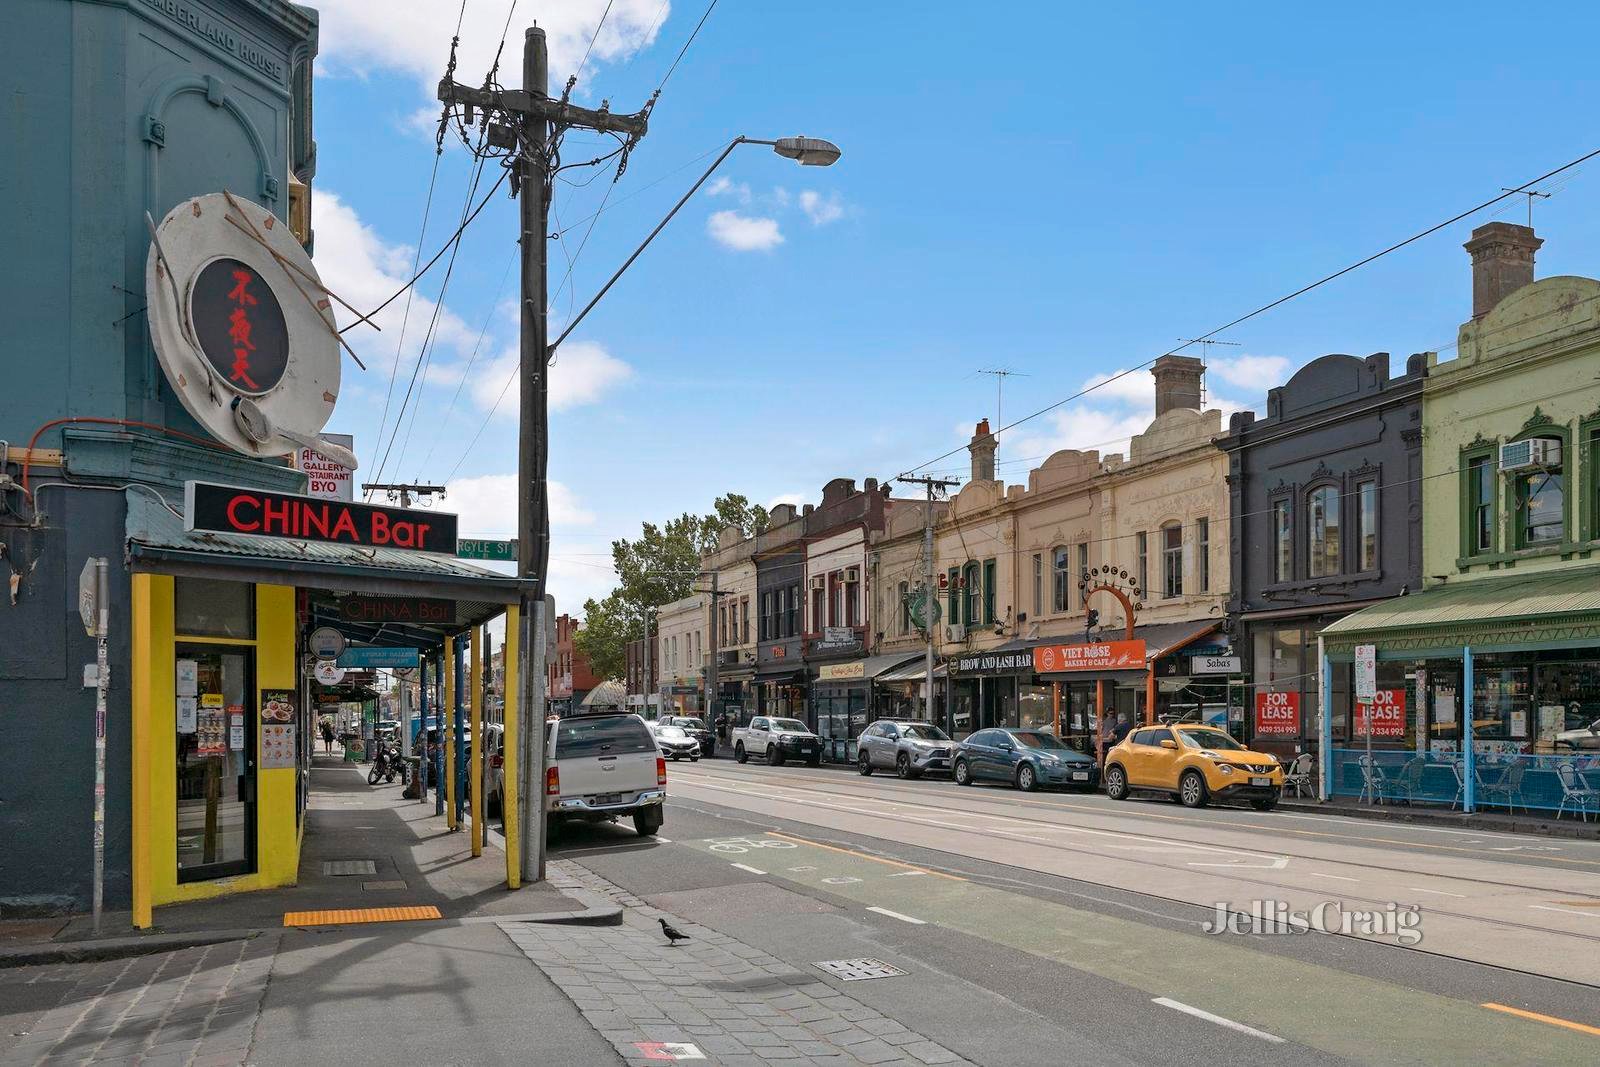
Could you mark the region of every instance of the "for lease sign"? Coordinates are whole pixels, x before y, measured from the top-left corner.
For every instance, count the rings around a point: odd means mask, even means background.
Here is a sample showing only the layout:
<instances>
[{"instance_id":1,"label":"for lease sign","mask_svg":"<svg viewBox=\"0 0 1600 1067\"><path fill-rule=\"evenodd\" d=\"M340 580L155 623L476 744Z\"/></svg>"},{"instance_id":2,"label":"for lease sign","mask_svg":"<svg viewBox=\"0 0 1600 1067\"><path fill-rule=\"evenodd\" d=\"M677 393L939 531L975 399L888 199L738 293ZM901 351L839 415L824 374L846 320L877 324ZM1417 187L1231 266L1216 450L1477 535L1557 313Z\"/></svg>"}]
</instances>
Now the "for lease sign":
<instances>
[{"instance_id":1,"label":"for lease sign","mask_svg":"<svg viewBox=\"0 0 1600 1067\"><path fill-rule=\"evenodd\" d=\"M1405 689L1401 688L1376 689L1372 702L1357 702L1355 706L1355 736L1362 737L1368 736L1368 723L1371 722L1371 737L1400 737L1404 735L1406 722Z\"/></svg>"},{"instance_id":2,"label":"for lease sign","mask_svg":"<svg viewBox=\"0 0 1600 1067\"><path fill-rule=\"evenodd\" d=\"M1300 736L1300 694L1296 692L1277 693L1266 692L1257 694L1255 712L1255 736Z\"/></svg>"}]
</instances>

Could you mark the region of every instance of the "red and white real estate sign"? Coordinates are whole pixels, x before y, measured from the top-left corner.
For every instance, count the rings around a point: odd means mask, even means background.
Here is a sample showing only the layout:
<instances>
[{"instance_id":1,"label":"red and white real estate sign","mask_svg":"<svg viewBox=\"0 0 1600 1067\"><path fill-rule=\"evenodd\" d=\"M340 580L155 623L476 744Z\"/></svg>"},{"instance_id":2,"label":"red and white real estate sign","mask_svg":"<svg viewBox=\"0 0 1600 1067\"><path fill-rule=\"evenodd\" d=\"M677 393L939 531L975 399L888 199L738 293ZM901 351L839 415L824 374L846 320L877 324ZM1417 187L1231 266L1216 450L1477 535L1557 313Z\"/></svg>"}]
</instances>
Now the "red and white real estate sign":
<instances>
[{"instance_id":1,"label":"red and white real estate sign","mask_svg":"<svg viewBox=\"0 0 1600 1067\"><path fill-rule=\"evenodd\" d=\"M1376 689L1373 702L1356 702L1354 732L1356 737L1367 737L1369 721L1371 721L1371 737L1401 737L1405 734L1406 720L1405 688Z\"/></svg>"},{"instance_id":2,"label":"red and white real estate sign","mask_svg":"<svg viewBox=\"0 0 1600 1067\"><path fill-rule=\"evenodd\" d=\"M1300 706L1300 694L1295 692L1271 693L1257 693L1255 713L1255 736L1299 736L1301 727Z\"/></svg>"}]
</instances>

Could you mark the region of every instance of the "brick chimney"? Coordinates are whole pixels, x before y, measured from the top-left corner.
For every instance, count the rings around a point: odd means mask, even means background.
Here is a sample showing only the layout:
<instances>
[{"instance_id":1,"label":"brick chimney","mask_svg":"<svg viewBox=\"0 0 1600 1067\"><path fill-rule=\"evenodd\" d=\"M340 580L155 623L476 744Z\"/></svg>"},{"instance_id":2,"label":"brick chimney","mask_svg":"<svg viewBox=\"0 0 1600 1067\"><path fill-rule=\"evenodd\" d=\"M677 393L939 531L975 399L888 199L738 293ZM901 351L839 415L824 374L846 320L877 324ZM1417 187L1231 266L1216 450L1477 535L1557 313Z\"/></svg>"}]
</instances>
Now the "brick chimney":
<instances>
[{"instance_id":1,"label":"brick chimney","mask_svg":"<svg viewBox=\"0 0 1600 1067\"><path fill-rule=\"evenodd\" d=\"M1462 246L1470 253L1472 264L1473 321L1480 319L1492 311L1503 298L1534 281L1535 254L1543 242L1530 227L1501 222L1490 222L1473 230L1471 239Z\"/></svg>"},{"instance_id":2,"label":"brick chimney","mask_svg":"<svg viewBox=\"0 0 1600 1067\"><path fill-rule=\"evenodd\" d=\"M1150 369L1155 381L1155 415L1158 417L1175 408L1200 409L1204 368L1204 362L1197 357L1168 354L1160 357Z\"/></svg>"},{"instance_id":3,"label":"brick chimney","mask_svg":"<svg viewBox=\"0 0 1600 1067\"><path fill-rule=\"evenodd\" d=\"M991 432L989 424L986 418L977 423L974 434L968 447L971 454L971 481L995 481L995 459L997 447L997 440Z\"/></svg>"}]
</instances>

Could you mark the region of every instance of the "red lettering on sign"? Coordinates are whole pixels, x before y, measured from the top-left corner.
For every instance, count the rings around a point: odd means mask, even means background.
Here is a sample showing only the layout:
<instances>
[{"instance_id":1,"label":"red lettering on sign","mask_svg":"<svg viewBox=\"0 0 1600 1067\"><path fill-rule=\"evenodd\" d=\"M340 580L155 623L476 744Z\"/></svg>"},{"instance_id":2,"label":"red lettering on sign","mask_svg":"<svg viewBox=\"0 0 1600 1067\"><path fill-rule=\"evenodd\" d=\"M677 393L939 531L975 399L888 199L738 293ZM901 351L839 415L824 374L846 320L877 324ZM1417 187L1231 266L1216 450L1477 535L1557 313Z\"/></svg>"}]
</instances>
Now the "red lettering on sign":
<instances>
[{"instance_id":1,"label":"red lettering on sign","mask_svg":"<svg viewBox=\"0 0 1600 1067\"><path fill-rule=\"evenodd\" d=\"M247 522L243 519L240 513L240 505L259 507L259 501L250 496L241 494L229 501L226 511L228 522L236 529L242 532L250 532L259 528L260 524L254 520Z\"/></svg>"},{"instance_id":2,"label":"red lettering on sign","mask_svg":"<svg viewBox=\"0 0 1600 1067\"><path fill-rule=\"evenodd\" d=\"M308 537L315 533L325 539L329 537L329 508L325 506L318 508L311 506L305 506L302 510L303 534Z\"/></svg>"},{"instance_id":3,"label":"red lettering on sign","mask_svg":"<svg viewBox=\"0 0 1600 1067\"><path fill-rule=\"evenodd\" d=\"M284 536L293 536L298 532L291 526L292 503L286 500L278 502L276 506L270 498L262 502L262 516L261 529L263 533Z\"/></svg>"},{"instance_id":4,"label":"red lettering on sign","mask_svg":"<svg viewBox=\"0 0 1600 1067\"><path fill-rule=\"evenodd\" d=\"M379 512L374 512L371 517L371 544L380 545L389 543L390 537L389 517Z\"/></svg>"},{"instance_id":5,"label":"red lettering on sign","mask_svg":"<svg viewBox=\"0 0 1600 1067\"><path fill-rule=\"evenodd\" d=\"M236 270L232 272L235 283L227 298L236 305L229 317L229 338L233 341L234 362L231 369L230 380L242 382L248 388L254 390L259 388L249 375L249 354L256 349L250 338L252 328L247 308L256 305L259 301L247 291L251 276L248 271Z\"/></svg>"},{"instance_id":6,"label":"red lettering on sign","mask_svg":"<svg viewBox=\"0 0 1600 1067\"><path fill-rule=\"evenodd\" d=\"M1370 733L1372 737L1401 737L1405 734L1406 721L1405 690L1401 688L1376 689L1372 703L1358 702L1355 707L1355 736L1368 737L1368 723L1371 722Z\"/></svg>"},{"instance_id":7,"label":"red lettering on sign","mask_svg":"<svg viewBox=\"0 0 1600 1067\"><path fill-rule=\"evenodd\" d=\"M343 538L355 543L361 543L361 538L348 508L341 508L330 535L331 539L338 540Z\"/></svg>"}]
</instances>

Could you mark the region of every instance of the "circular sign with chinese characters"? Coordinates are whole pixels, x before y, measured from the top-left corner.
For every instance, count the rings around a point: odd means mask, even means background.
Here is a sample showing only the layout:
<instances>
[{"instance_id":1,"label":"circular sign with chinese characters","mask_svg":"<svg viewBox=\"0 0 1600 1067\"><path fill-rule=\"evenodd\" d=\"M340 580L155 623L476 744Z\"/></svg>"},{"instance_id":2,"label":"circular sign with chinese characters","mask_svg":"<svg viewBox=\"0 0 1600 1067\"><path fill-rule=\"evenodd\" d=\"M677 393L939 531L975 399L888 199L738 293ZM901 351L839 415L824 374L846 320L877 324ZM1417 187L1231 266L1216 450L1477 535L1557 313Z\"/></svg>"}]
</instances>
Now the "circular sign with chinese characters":
<instances>
[{"instance_id":1,"label":"circular sign with chinese characters","mask_svg":"<svg viewBox=\"0 0 1600 1067\"><path fill-rule=\"evenodd\" d=\"M224 257L212 260L197 273L189 291L189 315L202 355L227 385L236 391L257 397L271 391L280 383L288 364L288 333L284 313L271 287L254 268L234 258Z\"/></svg>"}]
</instances>

